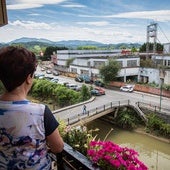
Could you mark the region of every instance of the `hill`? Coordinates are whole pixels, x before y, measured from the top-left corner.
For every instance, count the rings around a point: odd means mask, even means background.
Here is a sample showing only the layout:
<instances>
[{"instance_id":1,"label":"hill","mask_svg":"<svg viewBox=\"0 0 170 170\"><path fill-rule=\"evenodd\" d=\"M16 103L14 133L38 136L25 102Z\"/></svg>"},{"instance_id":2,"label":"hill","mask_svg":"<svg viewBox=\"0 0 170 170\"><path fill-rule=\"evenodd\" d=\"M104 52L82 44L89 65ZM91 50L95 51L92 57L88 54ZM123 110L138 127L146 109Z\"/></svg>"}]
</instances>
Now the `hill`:
<instances>
[{"instance_id":1,"label":"hill","mask_svg":"<svg viewBox=\"0 0 170 170\"><path fill-rule=\"evenodd\" d=\"M36 45L41 46L39 47L45 46L43 47L52 46L66 47L70 49L77 49L77 47L84 46L94 46L101 49L119 49L123 47L126 48L131 48L133 47L138 48L142 45L138 43L128 43L110 44L106 44L94 41L80 40L74 40L60 41L56 42L48 40L49 39L45 39L39 38L41 39L36 38L32 38L22 37L24 38L17 39L13 41L9 42L5 44L0 44L0 48L2 46L8 45L12 45L23 44L25 47L30 48L35 46Z\"/></svg>"}]
</instances>

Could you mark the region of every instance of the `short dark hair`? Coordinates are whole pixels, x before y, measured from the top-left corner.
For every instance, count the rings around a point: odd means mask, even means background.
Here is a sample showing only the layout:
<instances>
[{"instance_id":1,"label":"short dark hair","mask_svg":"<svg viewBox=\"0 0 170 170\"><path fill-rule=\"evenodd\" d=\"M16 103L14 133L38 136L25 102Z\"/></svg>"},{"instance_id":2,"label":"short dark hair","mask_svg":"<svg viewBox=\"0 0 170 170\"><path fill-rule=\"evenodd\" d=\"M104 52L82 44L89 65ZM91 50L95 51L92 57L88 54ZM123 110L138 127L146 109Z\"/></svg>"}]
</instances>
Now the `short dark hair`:
<instances>
[{"instance_id":1,"label":"short dark hair","mask_svg":"<svg viewBox=\"0 0 170 170\"><path fill-rule=\"evenodd\" d=\"M33 74L36 69L37 64L36 57L34 53L30 51L25 48L21 47L8 46L0 49L0 79L5 87L8 92L9 90L9 92L13 90L17 87L21 85L26 79L29 74L31 74L32 77L33 75Z\"/></svg>"}]
</instances>

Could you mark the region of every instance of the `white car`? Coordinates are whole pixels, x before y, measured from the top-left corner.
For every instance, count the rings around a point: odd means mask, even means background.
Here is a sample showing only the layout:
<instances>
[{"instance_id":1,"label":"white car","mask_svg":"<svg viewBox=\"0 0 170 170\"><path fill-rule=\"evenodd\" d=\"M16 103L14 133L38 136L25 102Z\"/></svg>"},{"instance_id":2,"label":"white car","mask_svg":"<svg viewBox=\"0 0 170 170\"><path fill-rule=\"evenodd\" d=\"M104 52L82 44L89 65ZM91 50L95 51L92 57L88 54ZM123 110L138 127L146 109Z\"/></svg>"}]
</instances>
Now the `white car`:
<instances>
[{"instance_id":1,"label":"white car","mask_svg":"<svg viewBox=\"0 0 170 170\"><path fill-rule=\"evenodd\" d=\"M127 85L120 87L120 91L129 92L133 92L134 88L134 86L130 85Z\"/></svg>"},{"instance_id":2,"label":"white car","mask_svg":"<svg viewBox=\"0 0 170 170\"><path fill-rule=\"evenodd\" d=\"M76 90L78 86L79 85L73 84L67 84L66 87L70 88L68 89Z\"/></svg>"}]
</instances>

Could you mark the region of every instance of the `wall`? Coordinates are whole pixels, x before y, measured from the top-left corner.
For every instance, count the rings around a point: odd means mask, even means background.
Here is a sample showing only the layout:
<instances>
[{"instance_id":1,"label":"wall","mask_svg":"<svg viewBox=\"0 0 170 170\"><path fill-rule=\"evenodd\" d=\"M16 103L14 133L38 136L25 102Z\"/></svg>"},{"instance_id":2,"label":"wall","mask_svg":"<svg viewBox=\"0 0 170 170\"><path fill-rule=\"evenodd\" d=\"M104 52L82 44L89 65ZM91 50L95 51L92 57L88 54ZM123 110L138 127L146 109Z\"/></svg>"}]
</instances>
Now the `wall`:
<instances>
[{"instance_id":1,"label":"wall","mask_svg":"<svg viewBox=\"0 0 170 170\"><path fill-rule=\"evenodd\" d=\"M134 88L135 91L141 91L139 92L149 93L157 95L160 95L160 89L159 88L155 88L143 85L137 84L136 84ZM117 87L121 88L120 87L126 84L122 82L111 82L109 85L110 86ZM164 90L162 90L162 96L166 97L170 97L170 91Z\"/></svg>"},{"instance_id":2,"label":"wall","mask_svg":"<svg viewBox=\"0 0 170 170\"><path fill-rule=\"evenodd\" d=\"M142 75L144 77L148 77L148 82L151 83L155 82L156 84L160 84L160 82L159 69L149 68L140 68L139 71L139 75L141 79Z\"/></svg>"}]
</instances>

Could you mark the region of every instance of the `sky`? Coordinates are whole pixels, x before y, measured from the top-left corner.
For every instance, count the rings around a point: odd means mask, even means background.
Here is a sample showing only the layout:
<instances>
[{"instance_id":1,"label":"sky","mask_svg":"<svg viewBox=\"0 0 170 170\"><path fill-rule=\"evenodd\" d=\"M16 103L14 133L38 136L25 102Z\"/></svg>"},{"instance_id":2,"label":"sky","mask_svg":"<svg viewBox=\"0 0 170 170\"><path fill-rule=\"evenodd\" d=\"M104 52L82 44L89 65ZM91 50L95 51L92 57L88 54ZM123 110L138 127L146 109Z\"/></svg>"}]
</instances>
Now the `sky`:
<instances>
[{"instance_id":1,"label":"sky","mask_svg":"<svg viewBox=\"0 0 170 170\"><path fill-rule=\"evenodd\" d=\"M158 23L157 42L162 43L170 43L170 0L6 0L8 20L8 24L0 28L0 42L9 42L23 37L36 38L44 38L56 42L64 40L88 40L95 41L107 44L126 43L140 43L142 44L146 42L147 26L153 23ZM154 41L151 37L149 41Z\"/></svg>"}]
</instances>

